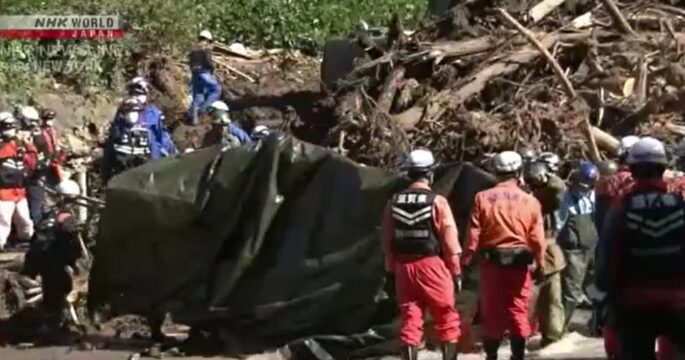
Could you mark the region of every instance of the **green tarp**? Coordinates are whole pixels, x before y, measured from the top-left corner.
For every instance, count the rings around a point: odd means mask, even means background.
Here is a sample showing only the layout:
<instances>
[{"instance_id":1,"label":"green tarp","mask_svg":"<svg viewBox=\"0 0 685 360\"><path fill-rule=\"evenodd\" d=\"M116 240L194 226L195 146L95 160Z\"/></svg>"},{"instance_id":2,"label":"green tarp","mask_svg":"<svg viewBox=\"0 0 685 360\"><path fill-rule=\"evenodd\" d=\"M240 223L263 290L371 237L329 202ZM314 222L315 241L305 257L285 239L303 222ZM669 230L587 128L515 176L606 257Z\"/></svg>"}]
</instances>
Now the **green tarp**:
<instances>
[{"instance_id":1,"label":"green tarp","mask_svg":"<svg viewBox=\"0 0 685 360\"><path fill-rule=\"evenodd\" d=\"M212 148L153 162L115 177L108 186L90 283L89 306L95 308L108 303L115 314L172 312L175 320L198 326L218 326L267 346L280 345L318 335L336 335L333 341L345 344L334 348L346 356L379 340L377 333L369 343L348 335L363 333L392 319L393 312L383 314L380 298L383 280L380 225L382 211L390 195L407 185L402 178L379 169L359 165L326 149L285 137L272 136L255 148L245 147L224 152ZM463 236L474 193L493 184L492 177L468 164L443 167L436 175L436 189L449 197Z\"/></svg>"}]
</instances>

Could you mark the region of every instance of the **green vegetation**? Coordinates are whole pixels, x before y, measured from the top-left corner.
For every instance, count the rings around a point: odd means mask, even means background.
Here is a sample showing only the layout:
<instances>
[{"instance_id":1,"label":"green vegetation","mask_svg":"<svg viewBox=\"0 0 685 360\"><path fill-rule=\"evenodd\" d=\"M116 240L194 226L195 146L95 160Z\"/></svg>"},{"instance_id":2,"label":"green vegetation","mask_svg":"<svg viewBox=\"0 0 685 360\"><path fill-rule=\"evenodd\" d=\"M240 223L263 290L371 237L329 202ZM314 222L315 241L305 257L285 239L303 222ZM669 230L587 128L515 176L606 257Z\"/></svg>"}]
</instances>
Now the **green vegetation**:
<instances>
[{"instance_id":1,"label":"green vegetation","mask_svg":"<svg viewBox=\"0 0 685 360\"><path fill-rule=\"evenodd\" d=\"M0 91L20 96L40 78L55 77L84 89L89 86L117 87L125 76L132 59L131 53L141 51L145 53L162 52L180 55L187 49L201 29L209 28L218 40L225 42L238 41L253 47L274 47L303 49L310 51L318 50L327 38L347 35L361 19L372 25L385 25L394 12L400 14L408 25L412 25L422 17L427 6L427 0L186 0L113 0L109 1L93 0L0 0L0 8L4 14L14 15L35 14L120 14L132 25L124 41L87 41L79 40L56 42L18 41L0 40ZM45 63L46 60L63 60L56 63ZM44 49L49 45L53 47L51 52ZM48 69L53 65L59 69Z\"/></svg>"}]
</instances>

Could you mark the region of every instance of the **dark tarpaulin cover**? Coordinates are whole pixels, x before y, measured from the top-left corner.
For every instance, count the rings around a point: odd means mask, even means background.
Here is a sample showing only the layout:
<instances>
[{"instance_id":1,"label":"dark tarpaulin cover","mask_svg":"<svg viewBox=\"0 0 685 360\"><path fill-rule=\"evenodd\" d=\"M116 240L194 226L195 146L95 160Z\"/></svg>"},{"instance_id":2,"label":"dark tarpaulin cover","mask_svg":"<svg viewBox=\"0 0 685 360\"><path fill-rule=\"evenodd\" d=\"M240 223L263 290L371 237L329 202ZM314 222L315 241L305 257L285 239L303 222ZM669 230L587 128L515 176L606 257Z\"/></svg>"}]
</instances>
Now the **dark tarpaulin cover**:
<instances>
[{"instance_id":1,"label":"dark tarpaulin cover","mask_svg":"<svg viewBox=\"0 0 685 360\"><path fill-rule=\"evenodd\" d=\"M89 307L94 308L107 304L115 314L132 313L141 314L171 312L175 320L199 326L218 325L254 346L250 352L287 344L285 348L298 358L349 358L389 352L387 344L395 332L395 306L382 294L383 276L380 225L382 211L392 193L406 186L406 181L380 169L359 165L324 148L301 142L293 138L272 136L255 148L245 147L224 152L212 148L152 162L115 177L108 186L89 286ZM490 175L468 164L442 167L436 174L435 189L449 198L463 238L475 193L494 184Z\"/></svg>"}]
</instances>

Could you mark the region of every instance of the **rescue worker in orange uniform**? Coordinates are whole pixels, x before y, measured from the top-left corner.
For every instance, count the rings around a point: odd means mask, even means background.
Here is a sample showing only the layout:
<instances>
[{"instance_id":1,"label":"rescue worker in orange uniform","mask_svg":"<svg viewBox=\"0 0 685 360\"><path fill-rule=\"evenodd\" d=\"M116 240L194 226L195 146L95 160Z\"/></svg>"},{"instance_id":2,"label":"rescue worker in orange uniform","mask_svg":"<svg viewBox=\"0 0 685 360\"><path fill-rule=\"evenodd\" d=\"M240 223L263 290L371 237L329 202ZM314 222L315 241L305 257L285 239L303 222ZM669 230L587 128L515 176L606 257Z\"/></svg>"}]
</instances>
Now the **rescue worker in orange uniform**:
<instances>
[{"instance_id":1,"label":"rescue worker in orange uniform","mask_svg":"<svg viewBox=\"0 0 685 360\"><path fill-rule=\"evenodd\" d=\"M541 206L537 199L520 188L520 181L523 159L518 153L511 151L504 151L493 158L493 167L498 178L498 183L495 187L478 193L475 198L468 243L463 259L466 266L473 261L474 255L478 256L481 279L480 309L481 313L483 343L487 360L496 360L498 349L506 330L511 340L512 360L524 360L526 340L531 333L531 326L528 316L533 284L533 274L538 280L544 276L544 262L546 247Z\"/></svg>"},{"instance_id":2,"label":"rescue worker in orange uniform","mask_svg":"<svg viewBox=\"0 0 685 360\"><path fill-rule=\"evenodd\" d=\"M1 137L0 148L0 250L4 249L11 231L12 222L16 225L18 237L22 240L29 241L33 235L34 227L30 215L26 194L26 185L27 175L35 168L36 160L36 153L33 146L17 139L17 121L11 113L3 111L0 115L0 132Z\"/></svg>"},{"instance_id":3,"label":"rescue worker in orange uniform","mask_svg":"<svg viewBox=\"0 0 685 360\"><path fill-rule=\"evenodd\" d=\"M668 161L663 144L654 138L645 137L641 139L631 147L627 160L635 184L626 192L625 196L615 202L606 218L597 250L597 268L596 285L599 290L607 293L608 301L615 314L615 328L619 335L620 359L655 359L654 342L662 334L681 350L685 350L685 271L682 265L685 260L685 202L683 192L670 190L663 177Z\"/></svg>"},{"instance_id":4,"label":"rescue worker in orange uniform","mask_svg":"<svg viewBox=\"0 0 685 360\"><path fill-rule=\"evenodd\" d=\"M455 292L459 292L461 271L460 262L461 249L458 240L456 223L446 198L433 192L430 187L432 181L435 162L432 152L425 149L416 149L408 154L403 167L412 183L409 188L394 195L385 211L383 223L383 248L385 256L385 270L394 276L396 294L401 316L401 326L399 338L402 348L401 358L405 360L416 360L418 355L418 346L422 343L423 329L423 311L427 308L432 316L437 337L440 342L444 360L456 360L458 356L457 342L460 335L460 319L455 307Z\"/></svg>"}]
</instances>

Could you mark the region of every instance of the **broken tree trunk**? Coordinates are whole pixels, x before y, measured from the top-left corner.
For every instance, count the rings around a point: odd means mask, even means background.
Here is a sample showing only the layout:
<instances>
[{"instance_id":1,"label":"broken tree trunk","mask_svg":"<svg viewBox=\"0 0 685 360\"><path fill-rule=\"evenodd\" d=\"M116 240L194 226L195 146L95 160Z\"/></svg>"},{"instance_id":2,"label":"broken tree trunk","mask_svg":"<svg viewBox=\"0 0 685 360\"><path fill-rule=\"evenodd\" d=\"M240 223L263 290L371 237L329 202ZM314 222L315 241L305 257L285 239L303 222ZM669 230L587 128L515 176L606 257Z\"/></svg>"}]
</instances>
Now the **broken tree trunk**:
<instances>
[{"instance_id":1,"label":"broken tree trunk","mask_svg":"<svg viewBox=\"0 0 685 360\"><path fill-rule=\"evenodd\" d=\"M423 117L422 121L432 122L438 119L448 110L456 108L464 102L470 99L481 92L490 79L516 71L521 65L529 63L541 55L531 46L527 46L522 49L490 65L478 70L467 78L471 80L457 89L449 88L442 91L432 97L425 111L412 108L406 111L412 111L415 115L423 113ZM539 42L547 48L551 47L555 42L556 38L554 34L548 34Z\"/></svg>"},{"instance_id":2,"label":"broken tree trunk","mask_svg":"<svg viewBox=\"0 0 685 360\"><path fill-rule=\"evenodd\" d=\"M619 141L610 134L598 128L593 126L591 129L592 136L596 143L598 147L610 153L615 156L619 155L618 154Z\"/></svg>"},{"instance_id":3,"label":"broken tree trunk","mask_svg":"<svg viewBox=\"0 0 685 360\"><path fill-rule=\"evenodd\" d=\"M635 93L638 104L644 104L647 98L647 93L649 85L648 82L648 60L643 57L640 60L638 68L637 81L636 89Z\"/></svg>"},{"instance_id":4,"label":"broken tree trunk","mask_svg":"<svg viewBox=\"0 0 685 360\"><path fill-rule=\"evenodd\" d=\"M378 110L387 113L389 113L393 103L397 89L402 80L404 79L405 69L404 67L399 67L394 69L389 76L387 76L384 83L377 101L377 106Z\"/></svg>"},{"instance_id":5,"label":"broken tree trunk","mask_svg":"<svg viewBox=\"0 0 685 360\"><path fill-rule=\"evenodd\" d=\"M549 52L545 46L539 42L531 32L523 26L504 9L498 9L501 15L534 45L542 54L564 85L565 90L570 98L575 101L584 101L578 97L570 81L559 64ZM590 153L593 161L597 163L602 159L592 134L592 127L589 121L587 113L583 115L583 122L585 126L585 132L590 144Z\"/></svg>"},{"instance_id":6,"label":"broken tree trunk","mask_svg":"<svg viewBox=\"0 0 685 360\"><path fill-rule=\"evenodd\" d=\"M505 10L503 9L498 9L501 15L512 25L538 49L542 54L551 66L564 85L566 91L571 98L576 98L576 94L570 81L558 63L549 52L546 47L537 40L532 32L524 27Z\"/></svg>"}]
</instances>

